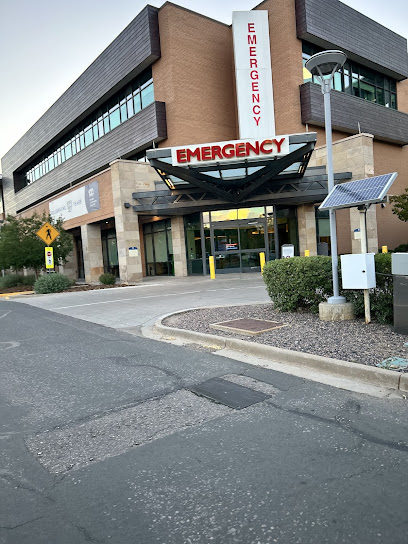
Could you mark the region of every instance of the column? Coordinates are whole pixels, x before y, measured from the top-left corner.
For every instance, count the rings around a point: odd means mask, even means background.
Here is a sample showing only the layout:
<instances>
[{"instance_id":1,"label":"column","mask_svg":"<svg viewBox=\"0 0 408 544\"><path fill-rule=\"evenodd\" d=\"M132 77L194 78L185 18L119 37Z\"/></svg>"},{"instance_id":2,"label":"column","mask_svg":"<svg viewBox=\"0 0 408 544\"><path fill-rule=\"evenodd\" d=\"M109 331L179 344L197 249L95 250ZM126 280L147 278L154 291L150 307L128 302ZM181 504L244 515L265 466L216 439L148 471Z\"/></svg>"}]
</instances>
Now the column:
<instances>
[{"instance_id":1,"label":"column","mask_svg":"<svg viewBox=\"0 0 408 544\"><path fill-rule=\"evenodd\" d=\"M115 160L110 165L111 169L113 202L115 219L119 266L120 280L125 283L135 283L141 281L143 277L143 264L140 247L142 234L140 233L138 215L133 211L132 207L128 208L123 207L125 202L132 203L132 192L145 191L154 191L155 187L154 182L160 180L159 176L148 163L123 160Z\"/></svg>"},{"instance_id":2,"label":"column","mask_svg":"<svg viewBox=\"0 0 408 544\"><path fill-rule=\"evenodd\" d=\"M66 259L66 263L64 264L58 264L58 272L67 276L72 280L77 280L78 275L77 273L77 269L76 258L74 250L68 254Z\"/></svg>"},{"instance_id":3,"label":"column","mask_svg":"<svg viewBox=\"0 0 408 544\"><path fill-rule=\"evenodd\" d=\"M176 277L183 277L187 276L187 261L185 240L184 221L182 216L177 217L171 217L171 230L173 247L174 263L174 272Z\"/></svg>"},{"instance_id":4,"label":"column","mask_svg":"<svg viewBox=\"0 0 408 544\"><path fill-rule=\"evenodd\" d=\"M101 233L100 226L92 224L81 225L81 231L85 276L85 281L88 283L95 283L99 281L99 277L104 271L102 250Z\"/></svg>"},{"instance_id":5,"label":"column","mask_svg":"<svg viewBox=\"0 0 408 544\"><path fill-rule=\"evenodd\" d=\"M317 256L317 239L316 228L315 209L314 204L305 204L297 207L298 230L299 234L299 244L300 256L304 256L306 248L310 251L310 256Z\"/></svg>"}]
</instances>

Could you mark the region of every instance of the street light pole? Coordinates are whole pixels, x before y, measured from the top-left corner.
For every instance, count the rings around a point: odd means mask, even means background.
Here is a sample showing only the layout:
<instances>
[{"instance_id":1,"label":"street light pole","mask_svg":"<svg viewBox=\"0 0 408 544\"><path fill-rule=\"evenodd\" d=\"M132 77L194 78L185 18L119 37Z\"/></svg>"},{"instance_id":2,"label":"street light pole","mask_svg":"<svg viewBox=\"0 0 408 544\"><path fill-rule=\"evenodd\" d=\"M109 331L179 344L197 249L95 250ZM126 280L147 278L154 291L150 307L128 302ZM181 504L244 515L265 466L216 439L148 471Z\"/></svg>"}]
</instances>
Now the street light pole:
<instances>
[{"instance_id":1,"label":"street light pole","mask_svg":"<svg viewBox=\"0 0 408 544\"><path fill-rule=\"evenodd\" d=\"M306 62L305 67L320 80L322 92L324 97L324 106L325 128L327 156L328 193L334 188L332 140L331 106L330 97L331 87L335 72L343 65L347 58L343 52L339 51L323 51L314 55ZM333 296L328 299L328 304L342 304L346 303L346 298L339 295L338 260L336 218L335 211L331 208L329 211L332 269Z\"/></svg>"}]
</instances>

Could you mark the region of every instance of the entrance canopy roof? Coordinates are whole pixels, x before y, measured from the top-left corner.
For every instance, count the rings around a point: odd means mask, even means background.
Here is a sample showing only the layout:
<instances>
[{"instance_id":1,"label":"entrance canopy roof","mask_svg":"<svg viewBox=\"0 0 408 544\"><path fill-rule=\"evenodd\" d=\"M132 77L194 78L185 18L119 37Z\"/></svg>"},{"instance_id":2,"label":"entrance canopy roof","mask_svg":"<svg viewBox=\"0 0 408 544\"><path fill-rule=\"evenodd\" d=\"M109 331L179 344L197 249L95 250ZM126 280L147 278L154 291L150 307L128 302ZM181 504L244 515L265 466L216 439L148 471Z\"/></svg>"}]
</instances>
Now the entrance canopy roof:
<instances>
[{"instance_id":1,"label":"entrance canopy roof","mask_svg":"<svg viewBox=\"0 0 408 544\"><path fill-rule=\"evenodd\" d=\"M327 178L324 167L306 170L317 139L317 133L289 134L289 153L269 159L251 160L235 158L233 162L219 162L215 164L200 163L183 166L172 164L172 148L155 149L147 151L147 159L169 189L150 192L133 193L133 198L138 202L132 207L137 213L159 215L174 215L199 211L222 209L227 205L233 207L241 207L276 204L299 204L309 202L320 202L327 196ZM351 178L350 172L334 176L338 180ZM125 207L132 206L126 202Z\"/></svg>"}]
</instances>

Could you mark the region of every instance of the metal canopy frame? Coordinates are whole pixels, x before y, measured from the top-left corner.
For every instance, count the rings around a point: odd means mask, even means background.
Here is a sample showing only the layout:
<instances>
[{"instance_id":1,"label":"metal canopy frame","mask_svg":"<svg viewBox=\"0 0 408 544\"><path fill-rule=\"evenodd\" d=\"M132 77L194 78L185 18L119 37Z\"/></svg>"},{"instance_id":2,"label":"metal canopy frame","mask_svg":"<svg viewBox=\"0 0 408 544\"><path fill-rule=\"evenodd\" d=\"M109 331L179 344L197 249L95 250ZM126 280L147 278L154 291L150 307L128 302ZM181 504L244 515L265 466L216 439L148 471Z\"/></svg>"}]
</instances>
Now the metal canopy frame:
<instances>
[{"instance_id":1,"label":"metal canopy frame","mask_svg":"<svg viewBox=\"0 0 408 544\"><path fill-rule=\"evenodd\" d=\"M227 207L243 207L276 204L290 204L320 202L327 196L327 178L324 167L311 169L310 175L304 175L317 139L316 133L289 135L289 144L296 148L287 155L272 160L250 161L245 160L238 162L205 166L206 165L184 167L174 166L167 162L171 156L171 149L155 149L147 151L147 158L164 182L171 183L171 178L181 180L175 184L173 189L132 193L136 204L125 203L126 208L132 207L136 213L146 215L175 215L201 211L223 209ZM226 179L222 179L222 171L245 168L246 175ZM336 174L337 181L351 179L351 173ZM297 162L299 166L296 171L286 172L284 171ZM206 174L217 170L221 173L219 178ZM248 174L248 168L259 167L257 171Z\"/></svg>"}]
</instances>

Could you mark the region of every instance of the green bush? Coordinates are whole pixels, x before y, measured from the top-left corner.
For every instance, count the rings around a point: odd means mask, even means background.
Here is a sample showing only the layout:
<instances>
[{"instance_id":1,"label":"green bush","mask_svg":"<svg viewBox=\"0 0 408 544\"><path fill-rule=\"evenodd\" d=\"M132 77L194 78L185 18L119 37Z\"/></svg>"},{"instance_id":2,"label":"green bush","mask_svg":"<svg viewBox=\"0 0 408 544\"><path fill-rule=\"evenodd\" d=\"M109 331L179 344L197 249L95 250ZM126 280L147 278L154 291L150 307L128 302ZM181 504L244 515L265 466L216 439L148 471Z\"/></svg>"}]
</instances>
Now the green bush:
<instances>
[{"instance_id":1,"label":"green bush","mask_svg":"<svg viewBox=\"0 0 408 544\"><path fill-rule=\"evenodd\" d=\"M267 291L276 308L281 311L293 311L304 310L314 313L318 312L319 303L326 301L328 297L332 295L332 284L331 257L320 256L316 257L297 257L266 262L263 273ZM381 323L392 323L393 317L393 285L391 273L391 254L380 254L375 254L376 278L377 284L376 288L370 290L371 316ZM362 290L345 290L340 293L349 301L353 302L356 316L360 317L364 316L364 298ZM339 279L341 286L341 269Z\"/></svg>"},{"instance_id":2,"label":"green bush","mask_svg":"<svg viewBox=\"0 0 408 544\"><path fill-rule=\"evenodd\" d=\"M326 256L317 256L315 257L296 257L271 261L266 264L263 270L263 277L266 284L267 291L276 308L282 311L295 311L301 309L307 310L313 313L317 313L319 304L330 296L332 288L331 263L331 258Z\"/></svg>"},{"instance_id":3,"label":"green bush","mask_svg":"<svg viewBox=\"0 0 408 544\"><path fill-rule=\"evenodd\" d=\"M116 283L116 279L115 275L109 273L105 273L100 276L99 279L100 282L105 285L113 285Z\"/></svg>"},{"instance_id":4,"label":"green bush","mask_svg":"<svg viewBox=\"0 0 408 544\"><path fill-rule=\"evenodd\" d=\"M31 286L35 283L36 279L35 275L23 276L15 274L11 275L7 275L3 277L0 277L0 289L6 288L10 288L20 286Z\"/></svg>"},{"instance_id":5,"label":"green bush","mask_svg":"<svg viewBox=\"0 0 408 544\"><path fill-rule=\"evenodd\" d=\"M66 276L61 274L55 273L51 273L39 277L34 284L34 290L36 294L42 294L60 292L67 289L72 285L72 281Z\"/></svg>"},{"instance_id":6,"label":"green bush","mask_svg":"<svg viewBox=\"0 0 408 544\"><path fill-rule=\"evenodd\" d=\"M21 278L23 277L15 274L11 274L13 275L5 275L4 277L0 277L0 288L8 288L15 287L19 285L21 285Z\"/></svg>"},{"instance_id":7,"label":"green bush","mask_svg":"<svg viewBox=\"0 0 408 544\"><path fill-rule=\"evenodd\" d=\"M398 246L392 251L395 252L408 252L408 244L402 244Z\"/></svg>"},{"instance_id":8,"label":"green bush","mask_svg":"<svg viewBox=\"0 0 408 544\"><path fill-rule=\"evenodd\" d=\"M35 275L29 275L25 276L20 276L20 281L19 285L26 286L33 286L37 279Z\"/></svg>"}]
</instances>

